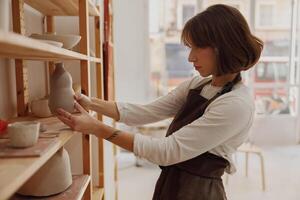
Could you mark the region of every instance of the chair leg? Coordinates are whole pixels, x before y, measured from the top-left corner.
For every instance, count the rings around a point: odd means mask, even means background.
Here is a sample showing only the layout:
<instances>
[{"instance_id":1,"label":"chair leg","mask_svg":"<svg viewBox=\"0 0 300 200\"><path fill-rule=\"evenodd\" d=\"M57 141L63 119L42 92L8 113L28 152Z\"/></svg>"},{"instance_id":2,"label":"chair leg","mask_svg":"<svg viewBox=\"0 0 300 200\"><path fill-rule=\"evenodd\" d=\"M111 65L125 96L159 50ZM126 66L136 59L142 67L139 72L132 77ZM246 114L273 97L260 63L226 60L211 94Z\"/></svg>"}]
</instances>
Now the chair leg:
<instances>
[{"instance_id":1,"label":"chair leg","mask_svg":"<svg viewBox=\"0 0 300 200\"><path fill-rule=\"evenodd\" d=\"M249 156L249 152L245 152L245 176L248 177L248 164Z\"/></svg>"},{"instance_id":2,"label":"chair leg","mask_svg":"<svg viewBox=\"0 0 300 200\"><path fill-rule=\"evenodd\" d=\"M263 155L260 153L258 153L259 158L260 156L261 164L261 171L262 185L262 190L265 191L266 189L265 176L264 161Z\"/></svg>"}]
</instances>

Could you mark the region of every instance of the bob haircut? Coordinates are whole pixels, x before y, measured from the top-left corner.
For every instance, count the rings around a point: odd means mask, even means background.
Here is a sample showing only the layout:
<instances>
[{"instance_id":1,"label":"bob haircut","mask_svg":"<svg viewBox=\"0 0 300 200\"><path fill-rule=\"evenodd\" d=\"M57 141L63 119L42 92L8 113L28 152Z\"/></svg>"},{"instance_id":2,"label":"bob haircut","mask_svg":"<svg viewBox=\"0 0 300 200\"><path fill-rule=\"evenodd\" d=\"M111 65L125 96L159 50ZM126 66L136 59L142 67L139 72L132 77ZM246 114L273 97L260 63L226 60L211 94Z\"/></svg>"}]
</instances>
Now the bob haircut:
<instances>
[{"instance_id":1,"label":"bob haircut","mask_svg":"<svg viewBox=\"0 0 300 200\"><path fill-rule=\"evenodd\" d=\"M198 48L212 47L215 51L217 58L217 72L216 76L218 76L230 73L237 73L244 70L247 70L256 64L261 54L263 47L263 42L258 38L251 34L250 29L245 19L237 9L223 4L218 4L209 7L204 11L191 18L185 25L182 32L181 39L185 45L190 47L194 46Z\"/></svg>"}]
</instances>

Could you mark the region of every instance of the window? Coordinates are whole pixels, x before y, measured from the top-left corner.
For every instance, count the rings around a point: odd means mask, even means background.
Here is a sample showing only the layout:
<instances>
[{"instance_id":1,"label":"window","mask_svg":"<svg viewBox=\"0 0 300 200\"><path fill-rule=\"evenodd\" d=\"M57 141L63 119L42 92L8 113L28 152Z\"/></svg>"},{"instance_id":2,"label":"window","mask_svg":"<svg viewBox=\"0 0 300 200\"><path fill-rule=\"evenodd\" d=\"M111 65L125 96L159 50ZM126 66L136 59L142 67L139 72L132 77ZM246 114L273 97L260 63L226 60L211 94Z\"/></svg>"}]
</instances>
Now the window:
<instances>
[{"instance_id":1,"label":"window","mask_svg":"<svg viewBox=\"0 0 300 200\"><path fill-rule=\"evenodd\" d=\"M193 5L183 5L182 10L182 28L186 22L195 15L195 6Z\"/></svg>"},{"instance_id":2,"label":"window","mask_svg":"<svg viewBox=\"0 0 300 200\"><path fill-rule=\"evenodd\" d=\"M274 9L275 5L273 4L263 3L259 3L258 8L258 14L257 12L258 17L257 21L258 25L258 27L269 27L273 25L274 15Z\"/></svg>"}]
</instances>

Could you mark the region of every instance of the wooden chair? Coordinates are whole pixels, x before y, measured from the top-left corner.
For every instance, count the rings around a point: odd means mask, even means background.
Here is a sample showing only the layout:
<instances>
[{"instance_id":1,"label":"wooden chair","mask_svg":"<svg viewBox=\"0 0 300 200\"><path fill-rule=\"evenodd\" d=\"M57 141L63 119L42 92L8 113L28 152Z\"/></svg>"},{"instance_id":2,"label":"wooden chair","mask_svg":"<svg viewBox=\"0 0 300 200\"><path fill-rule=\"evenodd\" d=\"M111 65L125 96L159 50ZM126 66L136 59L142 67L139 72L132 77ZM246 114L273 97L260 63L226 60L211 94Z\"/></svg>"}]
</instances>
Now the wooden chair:
<instances>
[{"instance_id":1,"label":"wooden chair","mask_svg":"<svg viewBox=\"0 0 300 200\"><path fill-rule=\"evenodd\" d=\"M249 154L255 154L259 157L260 161L261 174L261 178L262 190L264 191L266 190L265 173L264 158L262 149L255 145L250 142L245 142L238 148L237 152L240 152L245 153L245 176L248 177L248 168L249 158ZM226 173L225 180L226 184L228 184L228 179L229 177Z\"/></svg>"}]
</instances>

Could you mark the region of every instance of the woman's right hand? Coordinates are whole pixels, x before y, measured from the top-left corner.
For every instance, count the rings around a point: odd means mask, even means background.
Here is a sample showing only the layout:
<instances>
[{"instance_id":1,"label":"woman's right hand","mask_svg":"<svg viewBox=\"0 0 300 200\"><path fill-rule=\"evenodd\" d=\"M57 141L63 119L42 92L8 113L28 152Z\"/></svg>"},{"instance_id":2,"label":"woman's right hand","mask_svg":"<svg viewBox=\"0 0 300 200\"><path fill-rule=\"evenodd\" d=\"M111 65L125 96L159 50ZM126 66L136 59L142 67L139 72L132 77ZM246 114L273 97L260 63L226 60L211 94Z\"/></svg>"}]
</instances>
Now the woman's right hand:
<instances>
[{"instance_id":1,"label":"woman's right hand","mask_svg":"<svg viewBox=\"0 0 300 200\"><path fill-rule=\"evenodd\" d=\"M83 94L76 94L75 93L74 98L85 110L89 110L91 106L92 102L90 98L87 96Z\"/></svg>"}]
</instances>

